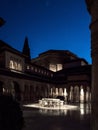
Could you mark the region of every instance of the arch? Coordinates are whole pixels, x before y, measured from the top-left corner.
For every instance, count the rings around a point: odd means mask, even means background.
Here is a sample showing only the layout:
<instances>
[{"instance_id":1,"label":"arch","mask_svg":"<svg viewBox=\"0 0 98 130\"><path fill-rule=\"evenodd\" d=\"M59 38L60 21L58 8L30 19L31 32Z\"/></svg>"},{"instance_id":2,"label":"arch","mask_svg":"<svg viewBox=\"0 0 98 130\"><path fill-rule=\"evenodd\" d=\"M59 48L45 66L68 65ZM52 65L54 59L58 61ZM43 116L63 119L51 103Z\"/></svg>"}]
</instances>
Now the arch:
<instances>
[{"instance_id":1,"label":"arch","mask_svg":"<svg viewBox=\"0 0 98 130\"><path fill-rule=\"evenodd\" d=\"M80 103L83 103L84 101L84 89L82 85L80 87Z\"/></svg>"},{"instance_id":2,"label":"arch","mask_svg":"<svg viewBox=\"0 0 98 130\"><path fill-rule=\"evenodd\" d=\"M90 88L91 87L87 86L86 93L86 101L87 103L91 101L90 92L91 94L90 89Z\"/></svg>"},{"instance_id":3,"label":"arch","mask_svg":"<svg viewBox=\"0 0 98 130\"><path fill-rule=\"evenodd\" d=\"M74 90L73 86L70 86L69 97L69 101L72 102L73 102L73 88Z\"/></svg>"},{"instance_id":4,"label":"arch","mask_svg":"<svg viewBox=\"0 0 98 130\"><path fill-rule=\"evenodd\" d=\"M13 81L14 88L13 88L15 92L15 99L19 101L21 100L21 92L19 84L15 81Z\"/></svg>"},{"instance_id":5,"label":"arch","mask_svg":"<svg viewBox=\"0 0 98 130\"><path fill-rule=\"evenodd\" d=\"M53 95L53 88L51 86L50 91L50 97L54 96Z\"/></svg>"},{"instance_id":6,"label":"arch","mask_svg":"<svg viewBox=\"0 0 98 130\"><path fill-rule=\"evenodd\" d=\"M24 86L24 101L28 101L29 99L29 87L26 83Z\"/></svg>"},{"instance_id":7,"label":"arch","mask_svg":"<svg viewBox=\"0 0 98 130\"><path fill-rule=\"evenodd\" d=\"M54 85L52 88L52 97L54 98L55 97L56 89Z\"/></svg>"},{"instance_id":8,"label":"arch","mask_svg":"<svg viewBox=\"0 0 98 130\"><path fill-rule=\"evenodd\" d=\"M64 88L64 92L65 102L67 102L68 95L67 90L68 89Z\"/></svg>"},{"instance_id":9,"label":"arch","mask_svg":"<svg viewBox=\"0 0 98 130\"><path fill-rule=\"evenodd\" d=\"M33 98L34 90L32 85L30 85L30 99L32 102Z\"/></svg>"},{"instance_id":10,"label":"arch","mask_svg":"<svg viewBox=\"0 0 98 130\"><path fill-rule=\"evenodd\" d=\"M80 97L79 90L79 86L77 84L74 88L74 100L75 102L79 102Z\"/></svg>"},{"instance_id":11,"label":"arch","mask_svg":"<svg viewBox=\"0 0 98 130\"><path fill-rule=\"evenodd\" d=\"M57 97L59 93L57 92L59 91L57 87L56 90L56 95Z\"/></svg>"},{"instance_id":12,"label":"arch","mask_svg":"<svg viewBox=\"0 0 98 130\"><path fill-rule=\"evenodd\" d=\"M18 83L15 81L10 81L8 85L9 85L8 88L9 86L8 90L8 94L12 95L14 99L18 100L19 102L21 99L20 92L20 88Z\"/></svg>"},{"instance_id":13,"label":"arch","mask_svg":"<svg viewBox=\"0 0 98 130\"><path fill-rule=\"evenodd\" d=\"M63 88L59 88L59 96L63 96Z\"/></svg>"}]
</instances>

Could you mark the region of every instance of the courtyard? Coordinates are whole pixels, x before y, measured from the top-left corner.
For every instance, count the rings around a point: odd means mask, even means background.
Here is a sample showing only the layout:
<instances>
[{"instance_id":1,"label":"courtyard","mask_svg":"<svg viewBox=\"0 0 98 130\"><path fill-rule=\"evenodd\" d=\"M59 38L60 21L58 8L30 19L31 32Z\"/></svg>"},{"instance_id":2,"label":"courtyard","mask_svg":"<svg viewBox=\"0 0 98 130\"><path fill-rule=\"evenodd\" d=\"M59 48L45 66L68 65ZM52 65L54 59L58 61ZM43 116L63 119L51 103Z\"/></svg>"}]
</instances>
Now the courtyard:
<instances>
[{"instance_id":1,"label":"courtyard","mask_svg":"<svg viewBox=\"0 0 98 130\"><path fill-rule=\"evenodd\" d=\"M77 104L79 105L75 104L78 106L78 109L69 109L59 110L43 109L28 107L23 107L23 114L25 122L25 124L23 130L90 130L91 128L90 115L91 117L91 105L89 104Z\"/></svg>"}]
</instances>

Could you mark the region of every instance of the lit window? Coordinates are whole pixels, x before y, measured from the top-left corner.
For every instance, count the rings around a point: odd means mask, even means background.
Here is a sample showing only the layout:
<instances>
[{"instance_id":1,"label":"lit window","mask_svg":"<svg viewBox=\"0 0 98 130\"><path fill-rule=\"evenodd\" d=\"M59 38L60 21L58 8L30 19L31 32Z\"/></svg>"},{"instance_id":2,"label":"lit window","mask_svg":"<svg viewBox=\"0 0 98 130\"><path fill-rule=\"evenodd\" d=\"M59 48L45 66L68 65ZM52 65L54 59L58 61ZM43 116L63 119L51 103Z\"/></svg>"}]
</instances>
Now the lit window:
<instances>
[{"instance_id":1,"label":"lit window","mask_svg":"<svg viewBox=\"0 0 98 130\"><path fill-rule=\"evenodd\" d=\"M50 70L55 72L61 70L62 70L63 67L62 64L50 64L49 67Z\"/></svg>"},{"instance_id":2,"label":"lit window","mask_svg":"<svg viewBox=\"0 0 98 130\"><path fill-rule=\"evenodd\" d=\"M18 65L18 70L22 70L22 66L19 62Z\"/></svg>"},{"instance_id":3,"label":"lit window","mask_svg":"<svg viewBox=\"0 0 98 130\"><path fill-rule=\"evenodd\" d=\"M62 64L57 64L57 71L62 70Z\"/></svg>"},{"instance_id":4,"label":"lit window","mask_svg":"<svg viewBox=\"0 0 98 130\"><path fill-rule=\"evenodd\" d=\"M9 64L9 68L12 69L21 71L22 69L22 64L20 59L18 60L17 58L11 57L10 56Z\"/></svg>"},{"instance_id":5,"label":"lit window","mask_svg":"<svg viewBox=\"0 0 98 130\"><path fill-rule=\"evenodd\" d=\"M14 66L17 71L17 62L15 60L14 65Z\"/></svg>"},{"instance_id":6,"label":"lit window","mask_svg":"<svg viewBox=\"0 0 98 130\"><path fill-rule=\"evenodd\" d=\"M9 67L10 68L14 69L14 64L12 60L10 60Z\"/></svg>"},{"instance_id":7,"label":"lit window","mask_svg":"<svg viewBox=\"0 0 98 130\"><path fill-rule=\"evenodd\" d=\"M56 65L52 64L50 64L49 69L52 71L56 72Z\"/></svg>"}]
</instances>

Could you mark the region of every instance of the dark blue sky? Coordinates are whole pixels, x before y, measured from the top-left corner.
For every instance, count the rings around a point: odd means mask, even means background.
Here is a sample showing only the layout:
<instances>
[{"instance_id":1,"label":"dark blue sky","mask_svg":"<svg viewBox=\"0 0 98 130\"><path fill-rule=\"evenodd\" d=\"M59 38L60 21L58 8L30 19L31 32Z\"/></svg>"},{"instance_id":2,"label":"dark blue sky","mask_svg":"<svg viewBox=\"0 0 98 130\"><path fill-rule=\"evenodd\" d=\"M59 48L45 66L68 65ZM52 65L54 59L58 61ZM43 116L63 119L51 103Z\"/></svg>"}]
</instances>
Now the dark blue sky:
<instances>
[{"instance_id":1,"label":"dark blue sky","mask_svg":"<svg viewBox=\"0 0 98 130\"><path fill-rule=\"evenodd\" d=\"M91 59L90 52L91 54L90 35L89 25L90 23L90 17L87 11L86 7L85 0L1 0L0 3L0 17L3 17L4 20L6 20L6 24L0 28L0 39L3 40L12 46L20 51L22 51L23 46L25 37L27 36L29 41L29 45L31 50L31 56L32 58L37 57L39 53L41 53L50 49L63 50L69 50L76 54L78 56L82 58L84 58L90 63L91 63Z\"/></svg>"}]
</instances>

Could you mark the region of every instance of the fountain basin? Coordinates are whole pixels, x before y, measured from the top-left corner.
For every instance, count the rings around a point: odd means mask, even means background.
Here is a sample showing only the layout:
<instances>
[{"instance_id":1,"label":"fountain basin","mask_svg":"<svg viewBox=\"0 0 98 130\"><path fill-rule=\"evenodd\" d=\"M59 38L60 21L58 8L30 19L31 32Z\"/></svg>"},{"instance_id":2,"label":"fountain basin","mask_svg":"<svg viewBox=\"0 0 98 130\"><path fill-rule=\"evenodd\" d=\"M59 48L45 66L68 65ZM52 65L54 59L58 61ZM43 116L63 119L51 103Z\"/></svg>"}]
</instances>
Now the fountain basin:
<instances>
[{"instance_id":1,"label":"fountain basin","mask_svg":"<svg viewBox=\"0 0 98 130\"><path fill-rule=\"evenodd\" d=\"M74 110L79 108L80 107L73 105L68 105L63 103L65 102L59 99L49 98L42 98L42 100L39 100L38 103L32 104L22 105L25 107L30 107L34 108L43 109L56 110L60 110L69 109L73 109Z\"/></svg>"},{"instance_id":2,"label":"fountain basin","mask_svg":"<svg viewBox=\"0 0 98 130\"><path fill-rule=\"evenodd\" d=\"M42 98L42 100L39 100L39 105L42 107L60 107L64 105L64 101L59 100L61 99L48 98Z\"/></svg>"}]
</instances>

